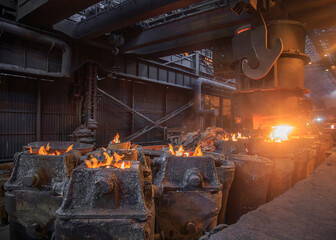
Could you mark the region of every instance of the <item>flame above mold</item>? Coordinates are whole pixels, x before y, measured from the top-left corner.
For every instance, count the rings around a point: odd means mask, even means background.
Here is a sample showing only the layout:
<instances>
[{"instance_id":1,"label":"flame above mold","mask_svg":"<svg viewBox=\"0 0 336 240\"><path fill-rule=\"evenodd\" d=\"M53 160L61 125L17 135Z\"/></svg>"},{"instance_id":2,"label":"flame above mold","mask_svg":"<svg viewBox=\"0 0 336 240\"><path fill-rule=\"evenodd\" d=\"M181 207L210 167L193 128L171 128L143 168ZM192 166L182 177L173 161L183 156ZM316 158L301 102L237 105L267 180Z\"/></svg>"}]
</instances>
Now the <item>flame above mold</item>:
<instances>
[{"instance_id":1,"label":"flame above mold","mask_svg":"<svg viewBox=\"0 0 336 240\"><path fill-rule=\"evenodd\" d=\"M120 138L119 140L120 137L118 133L117 133L113 140L112 139L112 144L115 144L120 143Z\"/></svg>"},{"instance_id":2,"label":"flame above mold","mask_svg":"<svg viewBox=\"0 0 336 240\"><path fill-rule=\"evenodd\" d=\"M50 148L50 144L48 143L46 147L42 146L41 146L37 152L37 154L42 155L62 155L60 154L62 153L57 150L51 150ZM72 150L73 149L73 145L70 145L65 152L66 153ZM30 147L29 146L29 151L30 153L34 153L33 149Z\"/></svg>"},{"instance_id":3,"label":"flame above mold","mask_svg":"<svg viewBox=\"0 0 336 240\"><path fill-rule=\"evenodd\" d=\"M236 133L227 134L222 140L227 141L229 141L231 139L233 141L238 141L238 139L249 139L249 137L243 136L243 134L239 132Z\"/></svg>"},{"instance_id":4,"label":"flame above mold","mask_svg":"<svg viewBox=\"0 0 336 240\"><path fill-rule=\"evenodd\" d=\"M101 161L98 161L98 159L91 156L90 154L90 159L88 160L84 160L88 168L98 168L102 167L111 168L119 168L123 169L130 168L131 166L131 162L126 162L121 159L125 156L116 154L114 151L113 156L111 156L107 153L105 148L103 148L103 154L105 157L105 162Z\"/></svg>"},{"instance_id":5,"label":"flame above mold","mask_svg":"<svg viewBox=\"0 0 336 240\"><path fill-rule=\"evenodd\" d=\"M177 151L176 152L171 144L169 144L169 151L172 155L177 156L187 156L185 157L192 156L203 156L203 154L201 150L201 146L199 145L198 145L193 153L189 152L191 151L186 151L184 150L182 145L181 144Z\"/></svg>"}]
</instances>

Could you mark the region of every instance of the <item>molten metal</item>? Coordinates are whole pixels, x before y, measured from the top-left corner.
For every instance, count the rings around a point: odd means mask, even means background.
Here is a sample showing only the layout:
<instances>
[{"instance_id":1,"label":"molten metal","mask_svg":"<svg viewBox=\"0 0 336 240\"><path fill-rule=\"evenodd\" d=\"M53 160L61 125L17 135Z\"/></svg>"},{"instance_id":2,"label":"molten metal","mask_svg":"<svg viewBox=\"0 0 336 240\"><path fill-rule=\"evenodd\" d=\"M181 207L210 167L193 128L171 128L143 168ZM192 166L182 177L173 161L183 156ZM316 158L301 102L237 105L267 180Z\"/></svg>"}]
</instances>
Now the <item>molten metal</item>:
<instances>
[{"instance_id":1,"label":"molten metal","mask_svg":"<svg viewBox=\"0 0 336 240\"><path fill-rule=\"evenodd\" d=\"M274 126L272 127L272 131L269 137L270 137L271 141L276 142L278 142L287 141L288 139L289 134L293 131L293 127L292 126L284 125L277 125L279 126Z\"/></svg>"}]
</instances>

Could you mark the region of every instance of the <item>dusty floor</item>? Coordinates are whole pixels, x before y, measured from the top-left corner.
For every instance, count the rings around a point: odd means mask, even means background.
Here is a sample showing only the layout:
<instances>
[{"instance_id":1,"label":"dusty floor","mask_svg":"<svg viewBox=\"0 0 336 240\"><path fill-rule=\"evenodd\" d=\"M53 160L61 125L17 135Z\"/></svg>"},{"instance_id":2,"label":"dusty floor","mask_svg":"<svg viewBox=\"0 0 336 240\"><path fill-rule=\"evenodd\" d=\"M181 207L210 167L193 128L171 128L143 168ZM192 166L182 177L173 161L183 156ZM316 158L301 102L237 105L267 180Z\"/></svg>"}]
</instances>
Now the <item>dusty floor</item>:
<instances>
[{"instance_id":1,"label":"dusty floor","mask_svg":"<svg viewBox=\"0 0 336 240\"><path fill-rule=\"evenodd\" d=\"M309 177L298 183L291 189L281 196L251 212L245 215L236 223L217 233L212 235L209 240L238 239L267 239L306 240L310 239L319 240L336 239L336 149L331 149L334 151L331 156L324 161Z\"/></svg>"}]
</instances>

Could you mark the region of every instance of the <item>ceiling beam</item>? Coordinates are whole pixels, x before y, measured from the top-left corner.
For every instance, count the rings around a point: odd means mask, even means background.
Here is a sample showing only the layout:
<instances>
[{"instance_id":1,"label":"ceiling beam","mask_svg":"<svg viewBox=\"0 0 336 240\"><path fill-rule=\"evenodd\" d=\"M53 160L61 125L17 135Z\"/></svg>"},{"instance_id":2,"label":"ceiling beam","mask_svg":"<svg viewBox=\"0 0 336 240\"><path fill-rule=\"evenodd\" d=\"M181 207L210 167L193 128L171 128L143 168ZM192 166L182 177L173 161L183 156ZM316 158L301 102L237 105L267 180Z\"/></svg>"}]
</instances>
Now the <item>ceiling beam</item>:
<instances>
[{"instance_id":1,"label":"ceiling beam","mask_svg":"<svg viewBox=\"0 0 336 240\"><path fill-rule=\"evenodd\" d=\"M113 8L108 9L86 19L86 20L76 23L65 23L66 20L54 25L54 29L63 32L71 37L76 39L87 38L96 38L107 33L115 31L134 24L141 21L184 7L203 1L201 0L138 0L136 1L127 1Z\"/></svg>"},{"instance_id":2,"label":"ceiling beam","mask_svg":"<svg viewBox=\"0 0 336 240\"><path fill-rule=\"evenodd\" d=\"M131 36L126 40L125 45L122 51L126 53L141 54L156 54L160 52L174 52L175 49L181 49L186 48L192 45L198 45L216 40L234 36L236 29L243 25L248 24L250 20L250 16L243 14L239 16L232 12L229 6L222 7L207 11L165 24L143 31L136 36Z\"/></svg>"},{"instance_id":3,"label":"ceiling beam","mask_svg":"<svg viewBox=\"0 0 336 240\"><path fill-rule=\"evenodd\" d=\"M78 12L100 1L101 0L38 0L18 0L17 9L17 21L23 22L27 24L33 25L39 27L50 27L54 24L64 19L69 17Z\"/></svg>"}]
</instances>

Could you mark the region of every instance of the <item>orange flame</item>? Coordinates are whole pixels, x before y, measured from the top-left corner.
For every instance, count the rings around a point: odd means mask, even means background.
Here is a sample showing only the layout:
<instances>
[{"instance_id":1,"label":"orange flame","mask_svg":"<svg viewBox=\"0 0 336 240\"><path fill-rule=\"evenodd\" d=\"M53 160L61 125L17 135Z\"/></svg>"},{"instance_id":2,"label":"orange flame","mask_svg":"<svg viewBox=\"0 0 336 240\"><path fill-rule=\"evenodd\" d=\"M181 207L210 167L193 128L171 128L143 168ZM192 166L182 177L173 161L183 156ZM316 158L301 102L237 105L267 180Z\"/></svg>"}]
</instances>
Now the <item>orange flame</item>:
<instances>
[{"instance_id":1,"label":"orange flame","mask_svg":"<svg viewBox=\"0 0 336 240\"><path fill-rule=\"evenodd\" d=\"M40 155L62 155L60 154L62 153L57 150L51 150L50 147L50 143L48 143L46 147L42 146L41 146L37 152ZM65 153L71 151L73 147L73 145L70 145L65 152ZM33 151L31 147L29 147L29 152L32 153L33 153Z\"/></svg>"},{"instance_id":2,"label":"orange flame","mask_svg":"<svg viewBox=\"0 0 336 240\"><path fill-rule=\"evenodd\" d=\"M194 153L189 152L184 150L182 145L179 147L177 151L174 151L173 147L170 143L169 145L169 151L172 155L177 156L187 156L185 157L192 156L203 156L203 154L201 150L201 145L200 145L195 149Z\"/></svg>"},{"instance_id":3,"label":"orange flame","mask_svg":"<svg viewBox=\"0 0 336 240\"><path fill-rule=\"evenodd\" d=\"M232 137L232 141L238 141L236 137L236 134L233 134Z\"/></svg>"},{"instance_id":4,"label":"orange flame","mask_svg":"<svg viewBox=\"0 0 336 240\"><path fill-rule=\"evenodd\" d=\"M184 152L183 146L181 145L177 151L175 155L178 156L182 156Z\"/></svg>"},{"instance_id":5,"label":"orange flame","mask_svg":"<svg viewBox=\"0 0 336 240\"><path fill-rule=\"evenodd\" d=\"M174 150L171 144L169 144L169 150L172 155L176 155Z\"/></svg>"},{"instance_id":6,"label":"orange flame","mask_svg":"<svg viewBox=\"0 0 336 240\"><path fill-rule=\"evenodd\" d=\"M68 152L72 150L73 149L73 145L71 145L67 148L66 152Z\"/></svg>"},{"instance_id":7,"label":"orange flame","mask_svg":"<svg viewBox=\"0 0 336 240\"><path fill-rule=\"evenodd\" d=\"M127 162L123 161L121 162L117 162L115 165L115 167L123 169L130 168L131 166L131 162Z\"/></svg>"},{"instance_id":8,"label":"orange flame","mask_svg":"<svg viewBox=\"0 0 336 240\"><path fill-rule=\"evenodd\" d=\"M89 160L84 160L88 168L96 168L103 167L110 168L112 167L125 169L131 167L131 162L127 162L121 161L124 156L125 155L118 155L117 153L113 153L113 156L109 156L109 154L107 153L105 148L103 148L103 154L105 157L105 162L101 161L98 161L97 158L93 158L91 154Z\"/></svg>"},{"instance_id":9,"label":"orange flame","mask_svg":"<svg viewBox=\"0 0 336 240\"><path fill-rule=\"evenodd\" d=\"M203 154L201 150L201 146L199 146L201 145L197 146L193 154L193 156L203 156Z\"/></svg>"},{"instance_id":10,"label":"orange flame","mask_svg":"<svg viewBox=\"0 0 336 240\"><path fill-rule=\"evenodd\" d=\"M237 135L237 139L248 139L248 137L241 135L243 134L238 132Z\"/></svg>"},{"instance_id":11,"label":"orange flame","mask_svg":"<svg viewBox=\"0 0 336 240\"><path fill-rule=\"evenodd\" d=\"M38 152L39 155L48 155L48 154L44 146L41 146Z\"/></svg>"},{"instance_id":12,"label":"orange flame","mask_svg":"<svg viewBox=\"0 0 336 240\"><path fill-rule=\"evenodd\" d=\"M120 137L118 133L117 134L112 141L112 144L120 143L120 141L119 137Z\"/></svg>"},{"instance_id":13,"label":"orange flame","mask_svg":"<svg viewBox=\"0 0 336 240\"><path fill-rule=\"evenodd\" d=\"M223 137L222 140L227 141L229 141L231 139L233 141L238 141L238 139L247 139L249 138L245 136L244 137L242 133L238 132L239 133L233 133L228 136Z\"/></svg>"}]
</instances>

